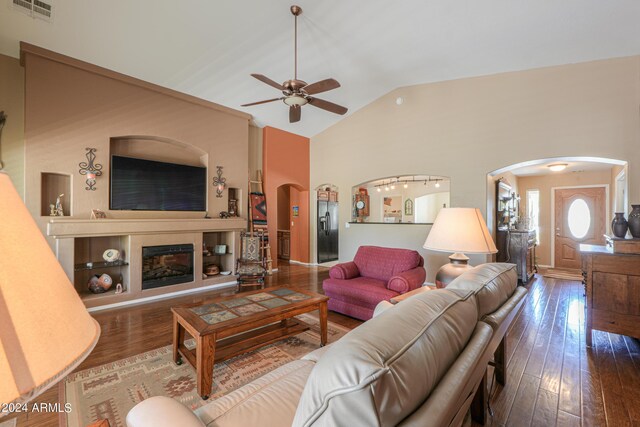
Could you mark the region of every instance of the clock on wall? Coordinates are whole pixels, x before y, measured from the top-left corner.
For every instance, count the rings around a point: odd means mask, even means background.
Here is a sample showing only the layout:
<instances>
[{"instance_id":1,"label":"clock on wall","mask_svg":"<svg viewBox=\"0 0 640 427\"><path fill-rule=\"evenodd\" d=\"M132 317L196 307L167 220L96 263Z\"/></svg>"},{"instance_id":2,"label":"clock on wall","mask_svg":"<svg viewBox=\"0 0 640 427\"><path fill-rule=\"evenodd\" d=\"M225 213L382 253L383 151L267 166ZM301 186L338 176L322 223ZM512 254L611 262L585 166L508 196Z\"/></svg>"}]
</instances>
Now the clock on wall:
<instances>
[{"instance_id":1,"label":"clock on wall","mask_svg":"<svg viewBox=\"0 0 640 427\"><path fill-rule=\"evenodd\" d=\"M359 193L354 195L354 205L356 209L355 213L356 217L361 219L369 216L369 196L366 194Z\"/></svg>"}]
</instances>

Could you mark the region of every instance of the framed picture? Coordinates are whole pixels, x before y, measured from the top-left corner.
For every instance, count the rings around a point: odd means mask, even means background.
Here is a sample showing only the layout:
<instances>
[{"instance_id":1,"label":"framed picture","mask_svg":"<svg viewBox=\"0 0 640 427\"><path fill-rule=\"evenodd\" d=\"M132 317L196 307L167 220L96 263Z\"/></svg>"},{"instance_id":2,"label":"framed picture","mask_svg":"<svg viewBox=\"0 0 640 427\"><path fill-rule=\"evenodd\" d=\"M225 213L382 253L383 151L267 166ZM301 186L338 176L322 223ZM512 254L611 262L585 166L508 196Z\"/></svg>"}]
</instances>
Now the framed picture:
<instances>
[{"instance_id":1,"label":"framed picture","mask_svg":"<svg viewBox=\"0 0 640 427\"><path fill-rule=\"evenodd\" d=\"M98 209L92 209L91 211L91 215L90 219L103 219L107 218L106 214L105 212Z\"/></svg>"},{"instance_id":2,"label":"framed picture","mask_svg":"<svg viewBox=\"0 0 640 427\"><path fill-rule=\"evenodd\" d=\"M227 249L227 245L215 245L214 252L217 255L222 255L226 254Z\"/></svg>"},{"instance_id":3,"label":"framed picture","mask_svg":"<svg viewBox=\"0 0 640 427\"><path fill-rule=\"evenodd\" d=\"M407 215L413 215L414 207L413 202L411 199L407 199L404 204L404 214Z\"/></svg>"},{"instance_id":4,"label":"framed picture","mask_svg":"<svg viewBox=\"0 0 640 427\"><path fill-rule=\"evenodd\" d=\"M292 209L292 216L294 217L298 217L299 215L299 206L293 206Z\"/></svg>"}]
</instances>

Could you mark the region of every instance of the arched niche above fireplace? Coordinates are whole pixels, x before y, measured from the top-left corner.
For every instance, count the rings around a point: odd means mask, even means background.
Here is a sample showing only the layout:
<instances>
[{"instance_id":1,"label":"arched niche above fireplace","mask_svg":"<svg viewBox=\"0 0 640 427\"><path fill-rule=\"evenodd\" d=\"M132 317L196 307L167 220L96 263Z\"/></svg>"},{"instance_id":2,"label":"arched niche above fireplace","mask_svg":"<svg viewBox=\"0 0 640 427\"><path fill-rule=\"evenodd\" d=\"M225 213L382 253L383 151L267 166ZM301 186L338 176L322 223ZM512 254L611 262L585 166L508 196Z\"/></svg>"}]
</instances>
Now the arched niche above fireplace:
<instances>
[{"instance_id":1,"label":"arched niche above fireplace","mask_svg":"<svg viewBox=\"0 0 640 427\"><path fill-rule=\"evenodd\" d=\"M208 153L201 149L187 143L157 136L137 136L122 136L110 138L110 155L115 155L129 157L142 158L150 160L173 163L177 163L194 166L208 166Z\"/></svg>"}]
</instances>

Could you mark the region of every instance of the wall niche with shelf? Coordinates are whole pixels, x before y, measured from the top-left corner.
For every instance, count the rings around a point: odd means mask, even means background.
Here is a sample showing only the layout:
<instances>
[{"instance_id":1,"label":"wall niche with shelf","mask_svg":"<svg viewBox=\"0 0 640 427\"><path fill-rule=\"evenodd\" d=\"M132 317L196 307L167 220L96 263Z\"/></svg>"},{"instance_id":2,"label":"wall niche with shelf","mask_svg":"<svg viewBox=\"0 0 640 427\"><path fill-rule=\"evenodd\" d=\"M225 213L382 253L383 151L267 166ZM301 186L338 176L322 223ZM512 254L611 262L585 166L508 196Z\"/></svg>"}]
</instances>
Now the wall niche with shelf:
<instances>
[{"instance_id":1,"label":"wall niche with shelf","mask_svg":"<svg viewBox=\"0 0 640 427\"><path fill-rule=\"evenodd\" d=\"M128 258L129 236L102 236L98 237L83 237L74 239L74 287L82 299L93 299L115 295L116 283L121 283L123 288L123 294L128 293L129 277L129 267ZM109 290L103 293L95 294L90 291L87 286L89 279L94 275L99 275L107 274L112 278L113 283ZM112 261L105 261L103 254L108 249L117 249L120 253L119 259Z\"/></svg>"},{"instance_id":2,"label":"wall niche with shelf","mask_svg":"<svg viewBox=\"0 0 640 427\"><path fill-rule=\"evenodd\" d=\"M51 203L55 205L58 196L63 195L61 199L63 211L65 216L71 216L71 200L72 196L71 191L71 175L58 173L42 172L41 175L41 216L50 216L51 211L50 207Z\"/></svg>"},{"instance_id":3,"label":"wall niche with shelf","mask_svg":"<svg viewBox=\"0 0 640 427\"><path fill-rule=\"evenodd\" d=\"M202 258L203 274L207 275L207 266L213 264L218 266L220 272L227 271L232 275L235 271L235 260L237 256L236 251L235 232L203 232L203 253ZM224 276L219 274L208 276L206 280L223 277Z\"/></svg>"}]
</instances>

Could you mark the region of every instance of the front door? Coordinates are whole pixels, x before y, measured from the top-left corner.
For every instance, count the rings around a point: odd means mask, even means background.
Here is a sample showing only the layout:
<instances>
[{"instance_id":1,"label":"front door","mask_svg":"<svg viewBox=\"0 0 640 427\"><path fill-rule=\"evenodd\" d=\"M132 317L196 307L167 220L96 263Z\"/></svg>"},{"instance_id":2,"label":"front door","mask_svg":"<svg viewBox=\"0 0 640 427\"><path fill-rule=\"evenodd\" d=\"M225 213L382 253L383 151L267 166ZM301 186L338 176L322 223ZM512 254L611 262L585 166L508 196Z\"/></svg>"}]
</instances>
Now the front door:
<instances>
[{"instance_id":1,"label":"front door","mask_svg":"<svg viewBox=\"0 0 640 427\"><path fill-rule=\"evenodd\" d=\"M606 192L604 187L589 187L585 188L555 189L555 250L554 259L556 268L581 269L581 262L579 248L579 244L590 244L603 245L606 228Z\"/></svg>"}]
</instances>

